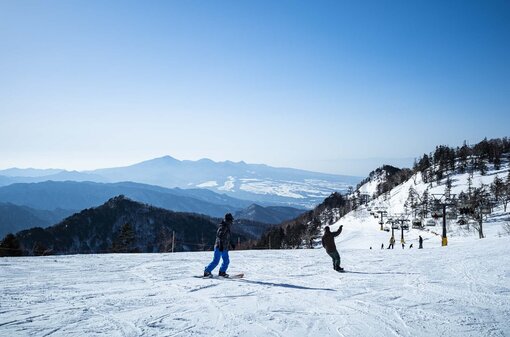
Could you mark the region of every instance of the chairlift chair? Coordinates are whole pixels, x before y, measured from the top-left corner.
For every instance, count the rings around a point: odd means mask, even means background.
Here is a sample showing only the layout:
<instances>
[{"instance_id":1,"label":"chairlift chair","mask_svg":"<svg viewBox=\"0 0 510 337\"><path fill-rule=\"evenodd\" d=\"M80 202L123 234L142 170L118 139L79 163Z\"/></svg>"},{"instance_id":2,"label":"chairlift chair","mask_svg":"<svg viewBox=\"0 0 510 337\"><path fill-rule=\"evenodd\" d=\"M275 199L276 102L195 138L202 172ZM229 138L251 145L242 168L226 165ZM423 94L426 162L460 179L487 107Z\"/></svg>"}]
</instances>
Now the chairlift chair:
<instances>
[{"instance_id":1,"label":"chairlift chair","mask_svg":"<svg viewBox=\"0 0 510 337\"><path fill-rule=\"evenodd\" d=\"M415 218L414 220L413 218L412 224L412 228L418 228L418 229L423 227L423 224L421 219L417 218Z\"/></svg>"},{"instance_id":2,"label":"chairlift chair","mask_svg":"<svg viewBox=\"0 0 510 337\"><path fill-rule=\"evenodd\" d=\"M409 220L406 220L402 222L401 227L402 229L407 230L409 229Z\"/></svg>"}]
</instances>

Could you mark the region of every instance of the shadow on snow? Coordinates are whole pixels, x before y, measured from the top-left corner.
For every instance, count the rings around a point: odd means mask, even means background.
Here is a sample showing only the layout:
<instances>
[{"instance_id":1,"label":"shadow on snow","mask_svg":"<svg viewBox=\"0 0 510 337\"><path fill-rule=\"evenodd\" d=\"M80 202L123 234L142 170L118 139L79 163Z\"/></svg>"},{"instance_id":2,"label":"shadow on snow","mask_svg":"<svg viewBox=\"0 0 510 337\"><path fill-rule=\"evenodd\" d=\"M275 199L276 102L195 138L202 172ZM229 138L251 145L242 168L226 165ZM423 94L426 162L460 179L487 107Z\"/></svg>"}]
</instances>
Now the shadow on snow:
<instances>
[{"instance_id":1,"label":"shadow on snow","mask_svg":"<svg viewBox=\"0 0 510 337\"><path fill-rule=\"evenodd\" d=\"M346 273L362 274L369 275L415 275L419 273L415 273L397 272L369 272L351 271L345 271L339 274Z\"/></svg>"},{"instance_id":2,"label":"shadow on snow","mask_svg":"<svg viewBox=\"0 0 510 337\"><path fill-rule=\"evenodd\" d=\"M238 281L248 283L254 284L270 286L287 288L305 290L313 290L332 291L336 291L336 290L328 288L318 288L301 286L285 283L264 282L262 281L255 281L243 279Z\"/></svg>"}]
</instances>

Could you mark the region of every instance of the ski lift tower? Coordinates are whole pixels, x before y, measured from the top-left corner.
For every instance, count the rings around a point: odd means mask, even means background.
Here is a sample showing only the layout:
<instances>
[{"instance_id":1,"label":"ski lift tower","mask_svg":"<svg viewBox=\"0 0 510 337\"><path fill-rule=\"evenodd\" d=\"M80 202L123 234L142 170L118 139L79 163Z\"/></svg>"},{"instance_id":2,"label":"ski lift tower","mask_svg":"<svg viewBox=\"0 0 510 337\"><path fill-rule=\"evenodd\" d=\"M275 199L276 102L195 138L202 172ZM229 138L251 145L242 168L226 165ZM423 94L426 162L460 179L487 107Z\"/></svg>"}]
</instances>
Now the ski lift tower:
<instances>
[{"instance_id":1,"label":"ski lift tower","mask_svg":"<svg viewBox=\"0 0 510 337\"><path fill-rule=\"evenodd\" d=\"M384 224L383 217L385 215L387 215L387 211L383 210L379 210L374 213L379 213L380 215L380 220L379 222L380 226L380 230L384 230L383 225Z\"/></svg>"},{"instance_id":2,"label":"ski lift tower","mask_svg":"<svg viewBox=\"0 0 510 337\"><path fill-rule=\"evenodd\" d=\"M442 242L442 246L447 246L448 242L447 238L446 221L447 217L446 216L446 207L455 206L454 202L455 194L433 194L432 195L436 208L434 209L433 218L436 219L442 216L443 219ZM442 209L442 215L440 213Z\"/></svg>"},{"instance_id":3,"label":"ski lift tower","mask_svg":"<svg viewBox=\"0 0 510 337\"><path fill-rule=\"evenodd\" d=\"M401 230L401 242L402 244L405 243L404 235L404 231L405 227L407 229L409 228L407 224L406 226L405 223L409 220L405 219L405 214L400 214L397 219L396 221L398 222Z\"/></svg>"},{"instance_id":4,"label":"ski lift tower","mask_svg":"<svg viewBox=\"0 0 510 337\"><path fill-rule=\"evenodd\" d=\"M398 224L398 220L394 219L391 219L391 220L392 238L394 238L394 230L399 228Z\"/></svg>"}]
</instances>

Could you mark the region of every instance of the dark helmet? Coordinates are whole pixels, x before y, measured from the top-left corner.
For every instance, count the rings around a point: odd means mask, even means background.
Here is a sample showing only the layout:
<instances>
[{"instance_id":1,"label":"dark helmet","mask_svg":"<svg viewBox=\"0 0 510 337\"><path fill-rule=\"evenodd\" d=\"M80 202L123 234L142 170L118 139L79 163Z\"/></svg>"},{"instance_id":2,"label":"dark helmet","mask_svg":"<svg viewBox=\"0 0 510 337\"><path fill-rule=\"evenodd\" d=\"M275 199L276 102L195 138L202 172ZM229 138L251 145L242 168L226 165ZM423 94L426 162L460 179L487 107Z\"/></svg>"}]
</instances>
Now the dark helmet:
<instances>
[{"instance_id":1,"label":"dark helmet","mask_svg":"<svg viewBox=\"0 0 510 337\"><path fill-rule=\"evenodd\" d=\"M234 218L231 213L227 213L226 215L225 213L225 221L229 222L233 222L234 220Z\"/></svg>"}]
</instances>

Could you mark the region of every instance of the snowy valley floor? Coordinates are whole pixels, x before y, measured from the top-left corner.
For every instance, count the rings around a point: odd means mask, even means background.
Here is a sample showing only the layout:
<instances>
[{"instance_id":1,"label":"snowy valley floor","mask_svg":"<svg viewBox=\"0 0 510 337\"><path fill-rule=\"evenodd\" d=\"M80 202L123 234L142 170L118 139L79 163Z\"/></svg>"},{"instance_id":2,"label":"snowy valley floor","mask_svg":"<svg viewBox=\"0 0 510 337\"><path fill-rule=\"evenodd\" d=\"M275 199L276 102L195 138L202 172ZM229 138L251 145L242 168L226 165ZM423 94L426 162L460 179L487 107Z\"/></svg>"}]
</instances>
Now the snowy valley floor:
<instances>
[{"instance_id":1,"label":"snowy valley floor","mask_svg":"<svg viewBox=\"0 0 510 337\"><path fill-rule=\"evenodd\" d=\"M353 272L341 274L332 271L330 259L323 250L231 251L231 273L244 272L247 276L241 280L198 279L193 277L201 272L212 256L212 252L200 253L100 255L6 258L0 259L0 336L315 336L510 336L510 259L509 236L457 243L445 248L429 246L424 249L367 250L339 248L343 266Z\"/></svg>"}]
</instances>

